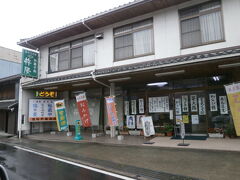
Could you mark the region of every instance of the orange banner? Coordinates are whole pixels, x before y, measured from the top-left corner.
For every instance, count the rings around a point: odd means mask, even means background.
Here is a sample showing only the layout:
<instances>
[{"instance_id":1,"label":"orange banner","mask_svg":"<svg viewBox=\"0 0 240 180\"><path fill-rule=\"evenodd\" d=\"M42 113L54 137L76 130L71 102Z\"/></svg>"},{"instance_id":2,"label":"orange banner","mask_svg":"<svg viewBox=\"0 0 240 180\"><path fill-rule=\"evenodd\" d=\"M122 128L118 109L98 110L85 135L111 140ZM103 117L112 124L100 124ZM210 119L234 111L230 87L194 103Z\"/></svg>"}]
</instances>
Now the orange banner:
<instances>
[{"instance_id":1,"label":"orange banner","mask_svg":"<svg viewBox=\"0 0 240 180\"><path fill-rule=\"evenodd\" d=\"M115 104L115 100L114 97L105 97L107 110L108 116L108 125L111 126L118 126L118 120L116 108Z\"/></svg>"}]
</instances>

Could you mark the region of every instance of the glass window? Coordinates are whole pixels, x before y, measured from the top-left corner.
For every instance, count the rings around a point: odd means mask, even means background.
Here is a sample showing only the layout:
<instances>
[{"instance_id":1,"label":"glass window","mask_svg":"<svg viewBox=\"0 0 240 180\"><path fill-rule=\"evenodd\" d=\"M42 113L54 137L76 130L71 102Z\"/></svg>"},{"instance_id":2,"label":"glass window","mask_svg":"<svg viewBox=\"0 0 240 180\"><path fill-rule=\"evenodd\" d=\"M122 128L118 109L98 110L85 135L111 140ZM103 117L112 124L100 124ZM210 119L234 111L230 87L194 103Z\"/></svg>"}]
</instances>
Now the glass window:
<instances>
[{"instance_id":1,"label":"glass window","mask_svg":"<svg viewBox=\"0 0 240 180\"><path fill-rule=\"evenodd\" d=\"M71 50L71 68L75 68L82 67L82 60L83 56L82 47L77 47L79 48L75 48Z\"/></svg>"},{"instance_id":2,"label":"glass window","mask_svg":"<svg viewBox=\"0 0 240 180\"><path fill-rule=\"evenodd\" d=\"M95 51L94 53L95 47L94 43L89 43L91 44L84 45L83 48L83 66L87 66L94 65L95 55Z\"/></svg>"},{"instance_id":3,"label":"glass window","mask_svg":"<svg viewBox=\"0 0 240 180\"><path fill-rule=\"evenodd\" d=\"M214 1L206 3L197 6L185 9L180 11L181 31L182 47L184 48L191 47L204 44L212 43L218 41L224 40L223 24L222 19L221 9L221 5L220 1Z\"/></svg>"},{"instance_id":4,"label":"glass window","mask_svg":"<svg viewBox=\"0 0 240 180\"><path fill-rule=\"evenodd\" d=\"M64 52L59 52L58 55L58 69L59 71L69 69L69 51L62 51Z\"/></svg>"},{"instance_id":5,"label":"glass window","mask_svg":"<svg viewBox=\"0 0 240 180\"><path fill-rule=\"evenodd\" d=\"M49 65L50 67L49 71L52 72L57 71L58 70L57 66L58 68L58 54L57 53L55 54L51 54L50 57L50 61Z\"/></svg>"},{"instance_id":6,"label":"glass window","mask_svg":"<svg viewBox=\"0 0 240 180\"><path fill-rule=\"evenodd\" d=\"M152 19L146 19L148 20L141 21L133 24L120 27L114 30L114 49L115 60L119 60L123 59L130 58L142 55L153 53L153 40Z\"/></svg>"},{"instance_id":7,"label":"glass window","mask_svg":"<svg viewBox=\"0 0 240 180\"><path fill-rule=\"evenodd\" d=\"M91 36L86 38L77 40L70 43L68 43L57 46L50 48L49 53L50 51L49 60L49 72L53 72L72 69L76 68L80 68L86 66L94 65L95 61L95 49L94 36Z\"/></svg>"}]
</instances>

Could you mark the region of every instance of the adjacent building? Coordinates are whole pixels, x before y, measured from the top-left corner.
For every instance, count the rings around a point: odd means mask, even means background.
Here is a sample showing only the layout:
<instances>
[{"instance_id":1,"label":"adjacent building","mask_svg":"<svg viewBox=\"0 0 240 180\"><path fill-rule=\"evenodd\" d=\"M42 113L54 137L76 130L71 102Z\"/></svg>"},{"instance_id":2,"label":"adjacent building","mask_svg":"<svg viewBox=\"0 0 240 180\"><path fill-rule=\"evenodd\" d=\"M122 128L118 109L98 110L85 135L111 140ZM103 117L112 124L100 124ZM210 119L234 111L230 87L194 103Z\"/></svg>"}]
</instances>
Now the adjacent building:
<instances>
[{"instance_id":1,"label":"adjacent building","mask_svg":"<svg viewBox=\"0 0 240 180\"><path fill-rule=\"evenodd\" d=\"M38 120L29 122L29 109L32 104L28 102L39 99L35 96L37 91L58 91L57 99L64 99L66 103L69 124L74 126L74 121L79 118L75 97L78 92L86 91L93 126L105 131L107 124L107 118L104 97L115 94L120 129L127 125L131 129L142 129L138 121L142 115L152 116L155 128L170 124L176 125L181 120L185 122L186 133L194 135L205 134L212 128L224 128L231 119L231 114L227 100L224 85L239 81L240 63L240 26L238 22L240 15L240 0L173 0L169 1L163 0L137 0L130 3L95 15L66 26L20 41L18 45L39 51L39 74L38 79L23 79L20 91L21 101L20 99L21 115L19 121L19 129L25 133L46 131L56 129L55 122L45 122ZM134 124L127 124L127 119L135 119ZM51 104L50 100L41 98Z\"/></svg>"},{"instance_id":2,"label":"adjacent building","mask_svg":"<svg viewBox=\"0 0 240 180\"><path fill-rule=\"evenodd\" d=\"M2 47L0 47L0 131L10 134L17 134L17 128L18 110L19 82L21 77L20 72L21 74L21 53L17 51Z\"/></svg>"}]
</instances>

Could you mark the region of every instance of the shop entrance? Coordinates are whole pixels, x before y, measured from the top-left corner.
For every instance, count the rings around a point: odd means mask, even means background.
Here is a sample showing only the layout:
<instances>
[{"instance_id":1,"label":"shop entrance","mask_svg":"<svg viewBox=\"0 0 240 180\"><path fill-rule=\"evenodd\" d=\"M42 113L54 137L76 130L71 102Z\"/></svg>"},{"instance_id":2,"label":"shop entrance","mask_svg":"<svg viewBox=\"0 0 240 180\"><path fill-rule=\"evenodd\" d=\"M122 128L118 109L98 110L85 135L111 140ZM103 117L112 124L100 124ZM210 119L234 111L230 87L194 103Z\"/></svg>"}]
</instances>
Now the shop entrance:
<instances>
[{"instance_id":1,"label":"shop entrance","mask_svg":"<svg viewBox=\"0 0 240 180\"><path fill-rule=\"evenodd\" d=\"M207 132L208 125L207 120L207 107L206 95L205 91L194 91L188 92L184 91L186 92L175 93L173 98L175 102L175 122L177 126L182 119L183 123L184 121L186 134L206 134Z\"/></svg>"}]
</instances>

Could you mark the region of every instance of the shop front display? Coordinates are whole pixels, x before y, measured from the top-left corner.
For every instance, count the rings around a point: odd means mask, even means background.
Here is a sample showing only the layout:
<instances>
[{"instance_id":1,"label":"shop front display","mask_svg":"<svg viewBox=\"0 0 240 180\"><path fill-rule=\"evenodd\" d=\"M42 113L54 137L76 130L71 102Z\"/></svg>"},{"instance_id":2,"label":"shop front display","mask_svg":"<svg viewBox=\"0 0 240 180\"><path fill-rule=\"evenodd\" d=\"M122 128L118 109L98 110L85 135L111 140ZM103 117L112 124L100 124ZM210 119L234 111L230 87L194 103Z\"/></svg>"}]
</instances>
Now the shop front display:
<instances>
[{"instance_id":1,"label":"shop front display","mask_svg":"<svg viewBox=\"0 0 240 180\"><path fill-rule=\"evenodd\" d=\"M230 120L228 104L223 84L219 85L211 84L211 77L206 77L201 79L201 84L199 79L187 79L186 82L182 80L182 84L178 81L170 81L163 87L155 86L148 87L147 84L137 85L135 87L145 86L145 88L134 88L134 85L131 85L131 88L126 88L127 93L124 97L124 114L125 124L129 130L142 130L142 125L139 124L139 119L143 116L151 116L156 133L166 133L171 125L171 131L172 131L179 126L180 122L184 122L185 126L186 135L206 135L213 130L221 129L225 129Z\"/></svg>"}]
</instances>

